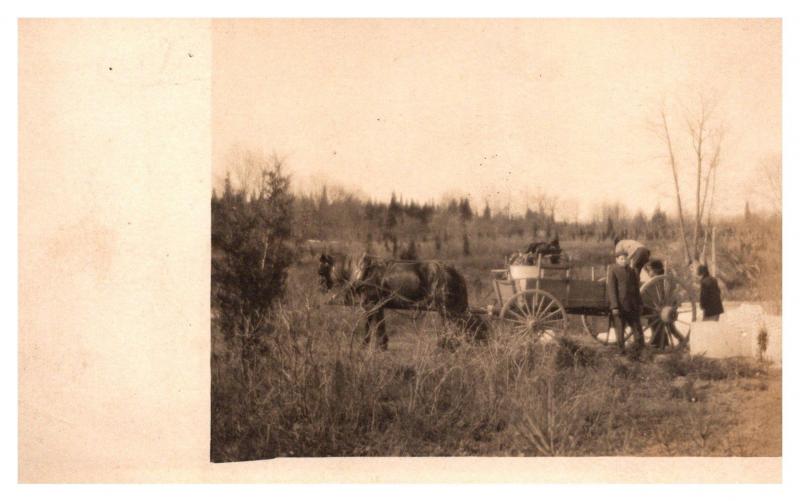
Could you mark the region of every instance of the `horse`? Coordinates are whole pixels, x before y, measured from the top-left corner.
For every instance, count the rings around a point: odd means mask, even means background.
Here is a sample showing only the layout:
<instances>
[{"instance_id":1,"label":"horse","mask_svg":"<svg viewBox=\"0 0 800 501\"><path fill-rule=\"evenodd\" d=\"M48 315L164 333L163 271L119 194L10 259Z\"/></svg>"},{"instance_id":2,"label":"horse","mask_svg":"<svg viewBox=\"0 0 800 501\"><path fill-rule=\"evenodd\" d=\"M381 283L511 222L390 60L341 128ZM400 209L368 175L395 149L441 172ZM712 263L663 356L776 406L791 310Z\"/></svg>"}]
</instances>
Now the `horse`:
<instances>
[{"instance_id":1,"label":"horse","mask_svg":"<svg viewBox=\"0 0 800 501\"><path fill-rule=\"evenodd\" d=\"M465 328L474 340L484 340L487 328L482 318L470 313L466 280L453 266L436 261L410 261L388 260L364 254L359 257L348 255L334 255L322 253L319 263L320 284L323 290L337 290L344 295L344 304L359 305L366 311L364 344L370 344L373 326L377 332L378 344L383 349L388 349L388 338L386 334L384 309L424 310L437 311L445 321Z\"/></svg>"}]
</instances>

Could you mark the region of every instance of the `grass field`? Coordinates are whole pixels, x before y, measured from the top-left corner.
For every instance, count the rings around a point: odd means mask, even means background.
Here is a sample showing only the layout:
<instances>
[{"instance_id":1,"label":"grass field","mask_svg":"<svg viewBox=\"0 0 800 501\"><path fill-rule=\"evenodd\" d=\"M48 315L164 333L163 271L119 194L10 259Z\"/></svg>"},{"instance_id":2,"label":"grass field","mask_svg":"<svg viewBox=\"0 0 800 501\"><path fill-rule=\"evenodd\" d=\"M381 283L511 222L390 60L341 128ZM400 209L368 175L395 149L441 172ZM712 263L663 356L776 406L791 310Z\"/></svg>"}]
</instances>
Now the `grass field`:
<instances>
[{"instance_id":1,"label":"grass field","mask_svg":"<svg viewBox=\"0 0 800 501\"><path fill-rule=\"evenodd\" d=\"M781 377L777 370L742 360L715 361L683 354L659 355L647 353L644 362L634 362L589 344L576 327L561 343L536 343L508 332L500 322L493 322L490 340L481 346L462 341L440 349L440 338L464 339L433 315L413 316L406 312L388 313L389 351L361 345L359 311L350 308L324 305L326 297L318 291L314 258L307 254L290 272L287 296L274 315L270 334L251 339L225 339L212 324L212 461L231 461L286 456L496 456L585 455L774 456L781 455ZM482 305L490 290L488 269L502 267L504 254L519 247L518 242L475 241L471 256L462 257L456 247L442 249L439 257L452 259L468 279L472 304ZM578 263L597 264L608 262L609 243L562 244ZM653 247L654 253L671 259L672 247ZM420 258L434 258L433 251L423 246Z\"/></svg>"}]
</instances>

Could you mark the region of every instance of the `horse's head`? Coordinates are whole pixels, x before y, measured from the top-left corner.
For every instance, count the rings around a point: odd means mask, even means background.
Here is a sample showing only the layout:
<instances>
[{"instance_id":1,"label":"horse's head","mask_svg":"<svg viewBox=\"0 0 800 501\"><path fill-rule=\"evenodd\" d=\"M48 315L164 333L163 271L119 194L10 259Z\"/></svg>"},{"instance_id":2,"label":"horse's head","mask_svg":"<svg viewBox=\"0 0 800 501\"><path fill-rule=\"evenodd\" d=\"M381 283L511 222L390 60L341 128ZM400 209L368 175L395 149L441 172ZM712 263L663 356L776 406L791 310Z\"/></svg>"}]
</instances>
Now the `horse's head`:
<instances>
[{"instance_id":1,"label":"horse's head","mask_svg":"<svg viewBox=\"0 0 800 501\"><path fill-rule=\"evenodd\" d=\"M330 290L335 286L334 280L335 260L331 255L324 253L320 255L318 271L320 286L323 290Z\"/></svg>"},{"instance_id":2,"label":"horse's head","mask_svg":"<svg viewBox=\"0 0 800 501\"><path fill-rule=\"evenodd\" d=\"M359 283L367 279L367 276L375 261L376 260L365 252L361 254L358 259L353 259L352 279L355 283Z\"/></svg>"},{"instance_id":3,"label":"horse's head","mask_svg":"<svg viewBox=\"0 0 800 501\"><path fill-rule=\"evenodd\" d=\"M365 254L359 257L351 256L332 255L325 253L320 255L318 273L321 286L323 290L328 290L344 286L352 288L357 287L358 283L364 280L373 263L373 259Z\"/></svg>"}]
</instances>

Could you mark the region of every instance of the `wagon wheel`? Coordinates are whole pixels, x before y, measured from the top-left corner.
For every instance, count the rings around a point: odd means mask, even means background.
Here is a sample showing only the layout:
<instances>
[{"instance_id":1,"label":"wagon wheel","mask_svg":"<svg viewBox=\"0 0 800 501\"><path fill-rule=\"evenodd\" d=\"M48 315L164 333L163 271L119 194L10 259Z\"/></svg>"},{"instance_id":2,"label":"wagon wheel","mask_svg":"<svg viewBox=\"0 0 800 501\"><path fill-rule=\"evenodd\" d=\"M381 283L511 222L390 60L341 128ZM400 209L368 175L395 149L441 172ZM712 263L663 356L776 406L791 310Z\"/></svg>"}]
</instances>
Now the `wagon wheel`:
<instances>
[{"instance_id":1,"label":"wagon wheel","mask_svg":"<svg viewBox=\"0 0 800 501\"><path fill-rule=\"evenodd\" d=\"M603 344L617 344L616 333L613 324L609 315L591 315L583 314L581 317L582 324L585 332L595 340ZM631 330L628 328L625 332L625 344L630 343L633 339ZM606 277L599 277L596 282L605 283Z\"/></svg>"},{"instance_id":2,"label":"wagon wheel","mask_svg":"<svg viewBox=\"0 0 800 501\"><path fill-rule=\"evenodd\" d=\"M681 281L673 275L661 275L652 278L642 286L640 291L643 303L643 311L641 317L641 321L645 336L651 344L661 349L668 347L683 348L687 343L690 335L691 323L696 320L696 305L691 290Z\"/></svg>"},{"instance_id":3,"label":"wagon wheel","mask_svg":"<svg viewBox=\"0 0 800 501\"><path fill-rule=\"evenodd\" d=\"M529 335L536 340L546 337L553 338L564 333L566 329L567 316L565 308L558 299L548 292L536 289L532 289L516 293L503 306L500 317L508 322L514 334Z\"/></svg>"},{"instance_id":4,"label":"wagon wheel","mask_svg":"<svg viewBox=\"0 0 800 501\"><path fill-rule=\"evenodd\" d=\"M582 324L585 332L590 335L593 339L602 344L613 345L617 345L616 330L609 314L604 315L581 315ZM625 329L625 343L628 344L633 341L632 332L629 327Z\"/></svg>"}]
</instances>

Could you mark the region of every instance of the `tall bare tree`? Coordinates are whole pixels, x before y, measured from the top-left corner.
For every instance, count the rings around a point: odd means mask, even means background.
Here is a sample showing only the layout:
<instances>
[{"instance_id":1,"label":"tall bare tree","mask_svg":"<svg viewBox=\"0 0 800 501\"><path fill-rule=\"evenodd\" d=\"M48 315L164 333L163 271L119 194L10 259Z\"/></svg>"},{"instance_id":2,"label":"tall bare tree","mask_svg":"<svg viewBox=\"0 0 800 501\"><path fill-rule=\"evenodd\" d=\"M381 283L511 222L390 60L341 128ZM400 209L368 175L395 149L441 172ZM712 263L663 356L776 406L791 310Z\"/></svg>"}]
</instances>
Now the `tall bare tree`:
<instances>
[{"instance_id":1,"label":"tall bare tree","mask_svg":"<svg viewBox=\"0 0 800 501\"><path fill-rule=\"evenodd\" d=\"M678 165L673 145L672 138L663 106L660 112L662 129L661 136L667 146L669 162L674 182L679 223L680 233L683 245L685 257L687 263L691 260L686 233L680 189L678 174Z\"/></svg>"},{"instance_id":2,"label":"tall bare tree","mask_svg":"<svg viewBox=\"0 0 800 501\"><path fill-rule=\"evenodd\" d=\"M686 123L691 142L695 164L695 216L692 240L692 259L697 260L701 254L701 231L704 212L709 201L708 194L719 163L722 143L724 136L724 127L720 122L713 122L715 103L708 100L705 96L701 95L699 101L699 108L694 112L686 112Z\"/></svg>"},{"instance_id":3,"label":"tall bare tree","mask_svg":"<svg viewBox=\"0 0 800 501\"><path fill-rule=\"evenodd\" d=\"M724 128L721 122L714 118L714 103L701 95L698 108L692 111L685 109L685 123L691 146L690 162L694 164L694 218L690 245L680 186L679 171L679 161L680 155L673 140L674 136L667 118L667 111L663 105L660 111L660 122L656 130L667 148L668 158L674 184L681 240L683 244L684 254L687 263L699 259L705 246L705 236L703 219L706 215L706 226L711 225L711 215L715 195L716 173L721 160L721 154L724 135Z\"/></svg>"}]
</instances>

